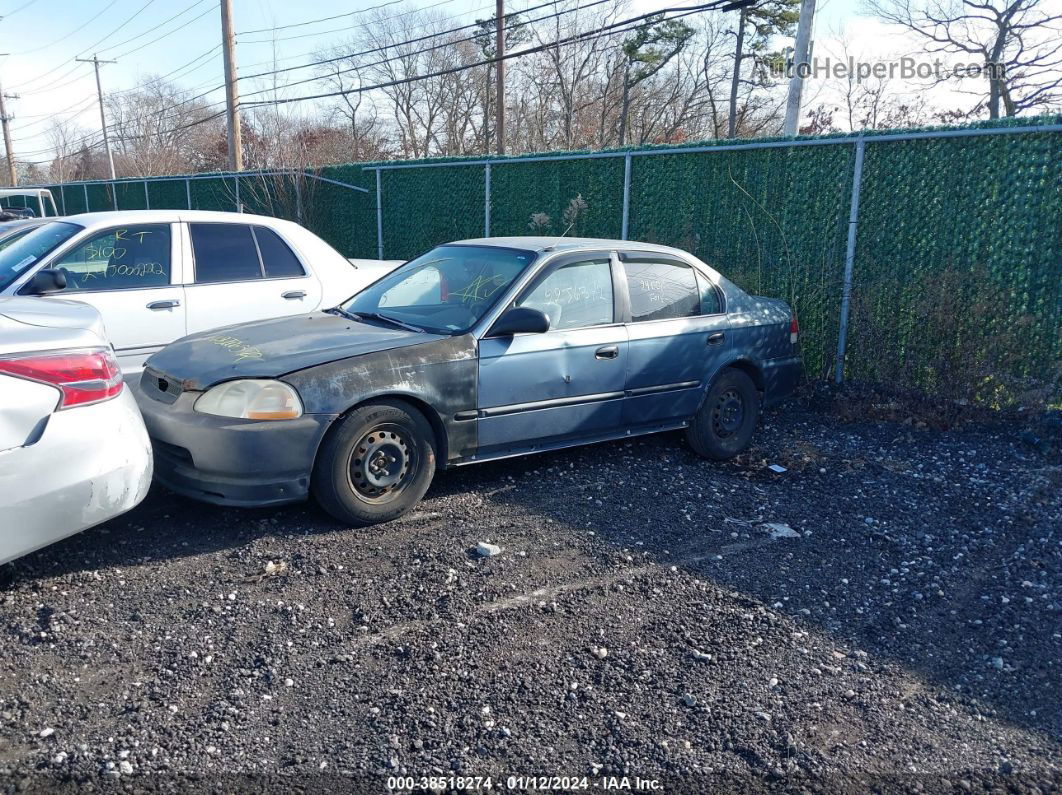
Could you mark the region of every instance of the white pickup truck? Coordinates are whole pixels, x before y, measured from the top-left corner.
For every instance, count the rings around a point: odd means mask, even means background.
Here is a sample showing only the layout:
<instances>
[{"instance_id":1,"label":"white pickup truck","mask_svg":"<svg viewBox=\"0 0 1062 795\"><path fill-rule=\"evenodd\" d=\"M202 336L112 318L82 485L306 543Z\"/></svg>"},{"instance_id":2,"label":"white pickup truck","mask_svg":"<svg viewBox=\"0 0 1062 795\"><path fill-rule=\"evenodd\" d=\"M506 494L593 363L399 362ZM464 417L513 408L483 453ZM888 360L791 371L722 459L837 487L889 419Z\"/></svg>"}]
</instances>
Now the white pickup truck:
<instances>
[{"instance_id":1,"label":"white pickup truck","mask_svg":"<svg viewBox=\"0 0 1062 795\"><path fill-rule=\"evenodd\" d=\"M126 377L139 372L148 356L184 335L242 322L300 314L336 305L395 268L397 261L347 260L323 240L297 224L276 218L234 213L175 210L132 210L72 215L43 224L0 251L0 296L33 296L72 299L92 305L100 312Z\"/></svg>"}]
</instances>

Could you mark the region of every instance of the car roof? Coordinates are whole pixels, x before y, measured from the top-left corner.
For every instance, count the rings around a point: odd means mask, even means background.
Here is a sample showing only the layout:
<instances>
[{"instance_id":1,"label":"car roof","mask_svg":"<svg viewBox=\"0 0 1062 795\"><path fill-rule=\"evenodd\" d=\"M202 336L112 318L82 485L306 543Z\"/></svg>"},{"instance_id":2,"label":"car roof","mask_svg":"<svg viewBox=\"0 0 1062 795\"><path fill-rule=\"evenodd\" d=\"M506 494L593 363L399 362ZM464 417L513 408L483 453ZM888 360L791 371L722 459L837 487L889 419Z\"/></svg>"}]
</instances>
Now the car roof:
<instances>
[{"instance_id":1,"label":"car roof","mask_svg":"<svg viewBox=\"0 0 1062 795\"><path fill-rule=\"evenodd\" d=\"M119 210L84 213L65 216L62 220L73 222L88 228L98 228L116 224L143 223L170 223L178 221L203 222L252 223L274 227L287 225L292 222L274 217L232 212L176 209L160 209L156 210Z\"/></svg>"},{"instance_id":2,"label":"car roof","mask_svg":"<svg viewBox=\"0 0 1062 795\"><path fill-rule=\"evenodd\" d=\"M468 239L459 241L453 241L452 245L476 245L523 249L537 252L554 251L568 251L617 249L666 253L686 257L691 256L686 252L672 247L656 244L625 240L593 238L577 238L558 236L511 236Z\"/></svg>"}]
</instances>

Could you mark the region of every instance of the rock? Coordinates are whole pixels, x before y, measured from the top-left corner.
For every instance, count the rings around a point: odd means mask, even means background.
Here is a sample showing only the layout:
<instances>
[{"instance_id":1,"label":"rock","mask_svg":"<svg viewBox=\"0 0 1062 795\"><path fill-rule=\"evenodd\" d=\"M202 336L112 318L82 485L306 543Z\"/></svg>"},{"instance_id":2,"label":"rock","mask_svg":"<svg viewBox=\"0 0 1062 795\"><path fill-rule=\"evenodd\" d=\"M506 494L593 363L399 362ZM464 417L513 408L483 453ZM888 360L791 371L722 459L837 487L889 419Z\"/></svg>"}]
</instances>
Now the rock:
<instances>
[{"instance_id":1,"label":"rock","mask_svg":"<svg viewBox=\"0 0 1062 795\"><path fill-rule=\"evenodd\" d=\"M500 546L485 542L479 542L474 552L480 557L492 557L500 554L502 550Z\"/></svg>"},{"instance_id":2,"label":"rock","mask_svg":"<svg viewBox=\"0 0 1062 795\"><path fill-rule=\"evenodd\" d=\"M123 775L131 775L134 771L133 765L126 760L123 760L119 763L118 768L119 772Z\"/></svg>"},{"instance_id":3,"label":"rock","mask_svg":"<svg viewBox=\"0 0 1062 795\"><path fill-rule=\"evenodd\" d=\"M801 538L800 533L796 531L787 524L783 523L772 523L762 525L770 532L771 539L792 538Z\"/></svg>"},{"instance_id":4,"label":"rock","mask_svg":"<svg viewBox=\"0 0 1062 795\"><path fill-rule=\"evenodd\" d=\"M696 649L692 649L691 654L694 659L700 661L709 661L713 658L711 654L702 652Z\"/></svg>"},{"instance_id":5,"label":"rock","mask_svg":"<svg viewBox=\"0 0 1062 795\"><path fill-rule=\"evenodd\" d=\"M990 659L990 665L997 670L1003 670L1004 666L1004 661L1002 657L997 656Z\"/></svg>"},{"instance_id":6,"label":"rock","mask_svg":"<svg viewBox=\"0 0 1062 795\"><path fill-rule=\"evenodd\" d=\"M603 647L591 647L591 651L600 661L606 658L608 654L607 648Z\"/></svg>"},{"instance_id":7,"label":"rock","mask_svg":"<svg viewBox=\"0 0 1062 795\"><path fill-rule=\"evenodd\" d=\"M697 701L696 697L689 693L686 693L681 699L683 704L688 707L694 707L697 705Z\"/></svg>"},{"instance_id":8,"label":"rock","mask_svg":"<svg viewBox=\"0 0 1062 795\"><path fill-rule=\"evenodd\" d=\"M286 678L284 681L284 685L287 687L293 687L294 685L294 680L291 678Z\"/></svg>"},{"instance_id":9,"label":"rock","mask_svg":"<svg viewBox=\"0 0 1062 795\"><path fill-rule=\"evenodd\" d=\"M54 733L56 729L49 727L44 729L39 732L39 737L44 738L51 737Z\"/></svg>"}]
</instances>

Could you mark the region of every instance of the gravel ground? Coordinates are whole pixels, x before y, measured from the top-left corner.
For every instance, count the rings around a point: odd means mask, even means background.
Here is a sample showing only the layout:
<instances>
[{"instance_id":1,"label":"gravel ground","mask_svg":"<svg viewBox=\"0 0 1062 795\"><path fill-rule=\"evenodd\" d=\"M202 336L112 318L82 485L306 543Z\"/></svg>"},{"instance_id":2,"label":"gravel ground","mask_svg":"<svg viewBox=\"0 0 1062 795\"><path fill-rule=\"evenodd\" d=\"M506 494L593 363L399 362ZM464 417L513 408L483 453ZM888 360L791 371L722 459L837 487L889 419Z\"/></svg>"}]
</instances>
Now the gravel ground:
<instances>
[{"instance_id":1,"label":"gravel ground","mask_svg":"<svg viewBox=\"0 0 1062 795\"><path fill-rule=\"evenodd\" d=\"M399 522L361 532L342 528L312 505L257 511L212 508L157 490L135 512L0 569L0 782L9 787L75 786L173 788L179 776L225 777L228 786L336 785L332 774L350 774L346 787L385 790L386 775L557 775L656 779L671 790L770 788L980 790L997 786L1047 792L1062 785L1062 467L1056 455L1026 445L1014 428L981 426L943 432L890 422L847 422L800 404L768 414L751 453L727 465L701 462L672 434L472 467L440 475L419 510ZM480 541L500 545L500 555L481 559L471 552Z\"/></svg>"}]
</instances>

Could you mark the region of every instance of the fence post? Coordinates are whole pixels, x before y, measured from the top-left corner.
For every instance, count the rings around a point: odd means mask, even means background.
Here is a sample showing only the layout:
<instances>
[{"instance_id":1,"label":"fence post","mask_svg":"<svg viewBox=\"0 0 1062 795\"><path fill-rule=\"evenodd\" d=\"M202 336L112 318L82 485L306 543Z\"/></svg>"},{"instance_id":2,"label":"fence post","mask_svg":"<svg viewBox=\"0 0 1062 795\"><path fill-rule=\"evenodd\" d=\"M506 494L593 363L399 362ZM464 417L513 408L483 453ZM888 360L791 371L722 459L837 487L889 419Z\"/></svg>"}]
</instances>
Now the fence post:
<instances>
[{"instance_id":1,"label":"fence post","mask_svg":"<svg viewBox=\"0 0 1062 795\"><path fill-rule=\"evenodd\" d=\"M87 183L83 183L86 212L90 212L91 210L89 203L89 195L88 190Z\"/></svg>"},{"instance_id":2,"label":"fence post","mask_svg":"<svg viewBox=\"0 0 1062 795\"><path fill-rule=\"evenodd\" d=\"M235 185L235 192L236 212L241 213L243 212L242 207L240 196L240 180L238 175L234 177Z\"/></svg>"},{"instance_id":3,"label":"fence post","mask_svg":"<svg viewBox=\"0 0 1062 795\"><path fill-rule=\"evenodd\" d=\"M294 182L296 205L296 216L298 224L302 224L303 220L303 211L302 200L301 183L300 179L301 173L293 170L292 175Z\"/></svg>"},{"instance_id":4,"label":"fence post","mask_svg":"<svg viewBox=\"0 0 1062 795\"><path fill-rule=\"evenodd\" d=\"M190 188L191 181L189 178L185 178L186 194L187 209L192 210L192 201L191 197Z\"/></svg>"},{"instance_id":5,"label":"fence post","mask_svg":"<svg viewBox=\"0 0 1062 795\"><path fill-rule=\"evenodd\" d=\"M144 188L145 202L145 208L149 210L151 209L150 204L149 192L148 185L148 181L145 179L143 183Z\"/></svg>"},{"instance_id":6,"label":"fence post","mask_svg":"<svg viewBox=\"0 0 1062 795\"><path fill-rule=\"evenodd\" d=\"M631 155L628 151L624 158L624 179L623 192L622 215L621 239L628 240L629 222L630 183L631 179Z\"/></svg>"},{"instance_id":7,"label":"fence post","mask_svg":"<svg viewBox=\"0 0 1062 795\"><path fill-rule=\"evenodd\" d=\"M112 198L112 205L114 210L118 211L117 193L116 189L117 183L113 181L109 183L109 185Z\"/></svg>"},{"instance_id":8,"label":"fence post","mask_svg":"<svg viewBox=\"0 0 1062 795\"><path fill-rule=\"evenodd\" d=\"M376 170L376 197L377 219L377 257L380 261L384 258L383 231L382 202L381 171L378 167Z\"/></svg>"},{"instance_id":9,"label":"fence post","mask_svg":"<svg viewBox=\"0 0 1062 795\"><path fill-rule=\"evenodd\" d=\"M844 363L854 263L861 190L865 142L860 136L856 141L846 250L837 353L835 368L835 382L840 385L843 380Z\"/></svg>"},{"instance_id":10,"label":"fence post","mask_svg":"<svg viewBox=\"0 0 1062 795\"><path fill-rule=\"evenodd\" d=\"M63 215L67 215L65 200L65 192L64 187L61 183L60 186L61 202L63 210Z\"/></svg>"},{"instance_id":11,"label":"fence post","mask_svg":"<svg viewBox=\"0 0 1062 795\"><path fill-rule=\"evenodd\" d=\"M484 222L484 237L490 237L491 194L491 165L489 162L485 164L485 199Z\"/></svg>"}]
</instances>

